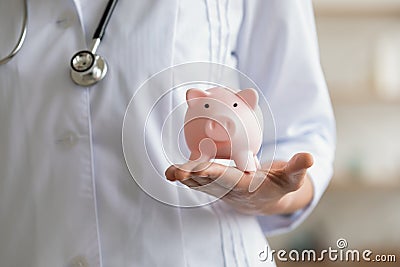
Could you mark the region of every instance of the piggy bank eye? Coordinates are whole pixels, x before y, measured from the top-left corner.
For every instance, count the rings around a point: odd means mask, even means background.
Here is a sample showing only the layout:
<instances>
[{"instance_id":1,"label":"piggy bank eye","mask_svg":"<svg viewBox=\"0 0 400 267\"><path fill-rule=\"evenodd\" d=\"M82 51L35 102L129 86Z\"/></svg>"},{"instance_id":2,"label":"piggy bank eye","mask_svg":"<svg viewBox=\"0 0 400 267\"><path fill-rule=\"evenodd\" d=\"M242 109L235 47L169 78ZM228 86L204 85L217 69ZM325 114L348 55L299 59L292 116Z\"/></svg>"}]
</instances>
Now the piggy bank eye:
<instances>
[{"instance_id":1,"label":"piggy bank eye","mask_svg":"<svg viewBox=\"0 0 400 267\"><path fill-rule=\"evenodd\" d=\"M238 105L239 104L235 103L234 102L233 107L237 107Z\"/></svg>"},{"instance_id":2,"label":"piggy bank eye","mask_svg":"<svg viewBox=\"0 0 400 267\"><path fill-rule=\"evenodd\" d=\"M204 106L205 108L209 108L209 104L205 104Z\"/></svg>"}]
</instances>

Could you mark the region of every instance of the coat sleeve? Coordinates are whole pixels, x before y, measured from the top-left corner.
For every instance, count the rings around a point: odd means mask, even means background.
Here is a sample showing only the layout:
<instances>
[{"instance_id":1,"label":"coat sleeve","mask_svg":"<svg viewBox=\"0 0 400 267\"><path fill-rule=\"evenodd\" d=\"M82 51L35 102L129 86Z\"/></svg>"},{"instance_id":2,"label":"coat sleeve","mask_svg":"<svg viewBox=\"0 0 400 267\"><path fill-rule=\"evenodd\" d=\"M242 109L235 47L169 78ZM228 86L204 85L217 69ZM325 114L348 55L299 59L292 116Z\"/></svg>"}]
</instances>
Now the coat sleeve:
<instances>
[{"instance_id":1,"label":"coat sleeve","mask_svg":"<svg viewBox=\"0 0 400 267\"><path fill-rule=\"evenodd\" d=\"M264 0L256 1L252 0L245 2L243 22L239 35L235 52L238 62L238 68L256 83L268 102L275 122L276 133L274 138L264 137L263 150L271 150L276 149L274 159L287 161L295 154L299 152L310 152L314 157L315 164L309 169L309 174L312 180L314 188L314 196L312 202L304 209L293 214L285 215L259 216L259 221L264 231L268 234L272 234L290 230L302 222L317 204L324 192L332 175L332 167L336 139L335 132L335 123L330 100L320 63L318 46L312 4L310 0Z\"/></svg>"}]
</instances>

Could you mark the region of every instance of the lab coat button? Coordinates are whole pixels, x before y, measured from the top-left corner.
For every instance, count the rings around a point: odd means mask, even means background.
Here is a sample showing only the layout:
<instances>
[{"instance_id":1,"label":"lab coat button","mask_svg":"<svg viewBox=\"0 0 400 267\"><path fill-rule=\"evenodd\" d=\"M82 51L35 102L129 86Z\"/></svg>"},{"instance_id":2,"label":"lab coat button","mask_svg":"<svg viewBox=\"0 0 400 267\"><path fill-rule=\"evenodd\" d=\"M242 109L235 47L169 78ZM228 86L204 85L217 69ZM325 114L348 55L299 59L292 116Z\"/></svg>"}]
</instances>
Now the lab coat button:
<instances>
[{"instance_id":1,"label":"lab coat button","mask_svg":"<svg viewBox=\"0 0 400 267\"><path fill-rule=\"evenodd\" d=\"M72 147L76 145L78 141L78 137L75 133L69 132L60 137L57 141L57 143L66 147Z\"/></svg>"},{"instance_id":2,"label":"lab coat button","mask_svg":"<svg viewBox=\"0 0 400 267\"><path fill-rule=\"evenodd\" d=\"M82 256L76 256L76 257L72 259L69 265L69 267L89 267L89 265L86 259Z\"/></svg>"}]
</instances>

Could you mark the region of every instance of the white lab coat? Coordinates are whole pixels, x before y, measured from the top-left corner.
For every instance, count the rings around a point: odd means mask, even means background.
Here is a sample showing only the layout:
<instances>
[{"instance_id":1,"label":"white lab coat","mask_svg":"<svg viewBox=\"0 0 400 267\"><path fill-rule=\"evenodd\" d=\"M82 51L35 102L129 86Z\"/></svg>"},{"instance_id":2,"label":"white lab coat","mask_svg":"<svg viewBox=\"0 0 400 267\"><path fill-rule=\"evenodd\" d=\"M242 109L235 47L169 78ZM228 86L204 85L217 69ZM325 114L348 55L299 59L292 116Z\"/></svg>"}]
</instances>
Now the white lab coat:
<instances>
[{"instance_id":1,"label":"white lab coat","mask_svg":"<svg viewBox=\"0 0 400 267\"><path fill-rule=\"evenodd\" d=\"M106 79L91 88L77 87L69 78L69 59L76 51L87 48L107 0L30 0L29 5L29 22L26 42L21 51L12 61L0 67L0 266L177 266L269 266L274 264L259 261L258 256L267 243L262 232L272 233L292 228L303 220L319 200L329 181L334 147L334 122L328 95L319 63L318 50L310 1L280 0L240 1L242 0L202 1L171 0L119 1L98 52L106 57L110 68ZM123 116L132 95L144 80L166 67L189 61L210 61L223 63L238 68L256 82L267 97L276 121L277 146L276 158L286 160L297 152L308 151L314 154L315 164L310 170L315 189L315 196L309 207L290 216L265 216L258 218L238 214L221 201L200 208L182 209L162 204L141 191L131 177L124 160L121 142ZM2 1L0 10L0 58L14 45L22 19L22 1ZM264 149L273 149L274 142L265 139Z\"/></svg>"}]
</instances>

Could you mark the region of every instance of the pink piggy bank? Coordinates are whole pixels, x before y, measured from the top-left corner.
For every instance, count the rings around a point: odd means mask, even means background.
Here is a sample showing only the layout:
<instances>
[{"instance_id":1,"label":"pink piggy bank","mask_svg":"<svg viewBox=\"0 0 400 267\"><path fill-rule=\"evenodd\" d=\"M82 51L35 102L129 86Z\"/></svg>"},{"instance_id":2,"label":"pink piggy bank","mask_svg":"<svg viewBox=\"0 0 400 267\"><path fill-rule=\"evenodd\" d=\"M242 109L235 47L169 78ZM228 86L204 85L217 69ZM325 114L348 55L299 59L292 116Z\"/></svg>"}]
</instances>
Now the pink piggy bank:
<instances>
[{"instance_id":1,"label":"pink piggy bank","mask_svg":"<svg viewBox=\"0 0 400 267\"><path fill-rule=\"evenodd\" d=\"M184 132L187 145L191 152L190 160L197 161L208 161L213 158L217 159L229 159L233 160L238 168L243 171L256 171L259 166L259 162L256 155L261 147L262 139L262 116L258 104L258 94L256 90L252 89L247 89L236 92L230 89L219 87L215 87L204 91L197 89L189 89L186 93L186 99L188 106L185 118Z\"/></svg>"}]
</instances>

